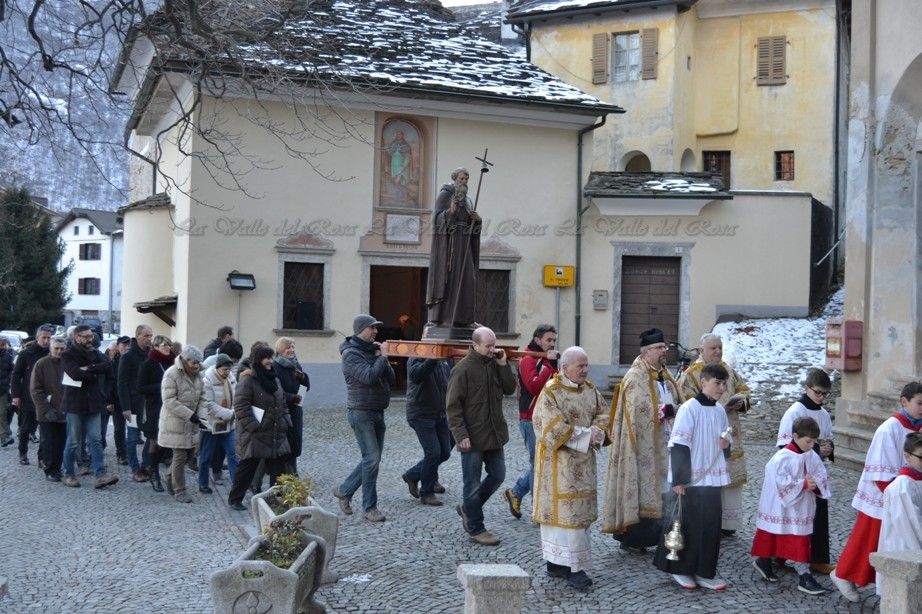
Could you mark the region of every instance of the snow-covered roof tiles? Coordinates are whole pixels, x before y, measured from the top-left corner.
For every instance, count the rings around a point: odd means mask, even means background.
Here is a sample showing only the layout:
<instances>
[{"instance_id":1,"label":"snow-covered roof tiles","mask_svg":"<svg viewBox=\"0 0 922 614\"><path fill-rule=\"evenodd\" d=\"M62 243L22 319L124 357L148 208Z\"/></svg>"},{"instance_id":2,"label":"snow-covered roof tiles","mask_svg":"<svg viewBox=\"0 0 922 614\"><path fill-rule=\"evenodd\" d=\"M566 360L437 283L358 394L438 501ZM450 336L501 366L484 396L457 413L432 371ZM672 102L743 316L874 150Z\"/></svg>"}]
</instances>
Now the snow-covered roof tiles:
<instances>
[{"instance_id":1,"label":"snow-covered roof tiles","mask_svg":"<svg viewBox=\"0 0 922 614\"><path fill-rule=\"evenodd\" d=\"M591 172L584 190L585 196L608 197L701 197L705 196L712 199L728 199L733 197L724 188L721 174L697 172Z\"/></svg>"},{"instance_id":2,"label":"snow-covered roof tiles","mask_svg":"<svg viewBox=\"0 0 922 614\"><path fill-rule=\"evenodd\" d=\"M453 97L489 99L496 102L529 103L557 107L589 115L623 111L619 107L599 100L518 57L501 45L484 39L471 29L452 20L450 13L431 0L328 0L312 2L303 16L288 22L282 30L264 41L239 44L239 61L252 68L279 67L295 78L348 88L377 88L375 93L444 98ZM168 59L190 61L181 49L173 48Z\"/></svg>"},{"instance_id":3,"label":"snow-covered roof tiles","mask_svg":"<svg viewBox=\"0 0 922 614\"><path fill-rule=\"evenodd\" d=\"M507 16L507 21L512 22L528 21L532 19L560 14L564 14L611 9L621 9L625 10L635 7L670 5L679 5L686 7L695 4L698 0L526 0L517 4L510 9Z\"/></svg>"}]
</instances>

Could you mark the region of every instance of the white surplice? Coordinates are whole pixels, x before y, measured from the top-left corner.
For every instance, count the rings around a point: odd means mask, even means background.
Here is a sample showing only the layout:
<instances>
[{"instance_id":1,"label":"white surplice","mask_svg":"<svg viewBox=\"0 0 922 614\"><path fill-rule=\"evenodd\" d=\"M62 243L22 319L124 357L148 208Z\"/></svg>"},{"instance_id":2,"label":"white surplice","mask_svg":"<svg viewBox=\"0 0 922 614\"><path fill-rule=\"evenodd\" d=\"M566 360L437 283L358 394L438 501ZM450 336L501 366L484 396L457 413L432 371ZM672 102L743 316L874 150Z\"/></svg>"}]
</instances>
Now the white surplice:
<instances>
[{"instance_id":1,"label":"white surplice","mask_svg":"<svg viewBox=\"0 0 922 614\"><path fill-rule=\"evenodd\" d=\"M696 399L690 399L681 405L675 419L668 445L670 449L676 444L684 445L690 449L692 480L687 486L707 486L720 487L731 483L723 451L718 443L722 433L729 428L729 422L724 407L718 403L713 406L704 406ZM672 467L670 462L668 480L672 483Z\"/></svg>"},{"instance_id":2,"label":"white surplice","mask_svg":"<svg viewBox=\"0 0 922 614\"><path fill-rule=\"evenodd\" d=\"M914 431L904 426L902 422L895 417L891 417L882 423L877 429L867 452L864 469L851 505L859 511L878 520L883 518L883 494L874 482L879 481L890 482L904 465L902 453L906 435Z\"/></svg>"},{"instance_id":3,"label":"white surplice","mask_svg":"<svg viewBox=\"0 0 922 614\"><path fill-rule=\"evenodd\" d=\"M804 482L807 475L813 476L821 497L828 499L830 495L827 471L820 457L812 450L802 453L795 452L785 447L778 451L766 465L764 482L759 502L756 527L776 535L812 535L816 505L816 495L804 489Z\"/></svg>"},{"instance_id":4,"label":"white surplice","mask_svg":"<svg viewBox=\"0 0 922 614\"><path fill-rule=\"evenodd\" d=\"M591 564L591 546L588 528L568 528L541 524L540 529L543 559L552 563L569 567L574 572L588 569ZM579 426L574 426L573 436L563 445L570 448L584 453L588 451L591 439L591 428Z\"/></svg>"},{"instance_id":5,"label":"white surplice","mask_svg":"<svg viewBox=\"0 0 922 614\"><path fill-rule=\"evenodd\" d=\"M898 475L886 489L883 495L883 517L877 552L917 551L922 550L922 482L905 475ZM877 593L881 595L881 575L877 574Z\"/></svg>"},{"instance_id":6,"label":"white surplice","mask_svg":"<svg viewBox=\"0 0 922 614\"><path fill-rule=\"evenodd\" d=\"M834 439L832 420L829 413L825 408L814 410L809 409L798 400L788 408L782 417L779 426L777 437L776 445L781 446L789 444L793 437L793 424L798 418L805 417L809 417L813 419L818 423L820 430L819 439Z\"/></svg>"}]
</instances>

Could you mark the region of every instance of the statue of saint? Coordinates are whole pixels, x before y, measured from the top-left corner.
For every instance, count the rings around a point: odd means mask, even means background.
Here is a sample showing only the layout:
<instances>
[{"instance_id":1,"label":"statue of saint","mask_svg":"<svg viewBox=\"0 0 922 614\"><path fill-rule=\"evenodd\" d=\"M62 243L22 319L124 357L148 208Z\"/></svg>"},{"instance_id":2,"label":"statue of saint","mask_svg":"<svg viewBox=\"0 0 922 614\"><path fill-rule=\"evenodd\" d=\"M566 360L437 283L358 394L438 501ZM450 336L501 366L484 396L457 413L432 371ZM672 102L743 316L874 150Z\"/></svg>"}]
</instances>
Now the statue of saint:
<instances>
[{"instance_id":1,"label":"statue of saint","mask_svg":"<svg viewBox=\"0 0 922 614\"><path fill-rule=\"evenodd\" d=\"M469 173L465 168L457 168L451 174L452 184L444 184L436 200L433 227L433 233L428 280L427 302L430 324L443 327L471 327L475 322L475 309L479 263L480 236L482 224L480 216L474 211L471 199L467 196Z\"/></svg>"}]
</instances>

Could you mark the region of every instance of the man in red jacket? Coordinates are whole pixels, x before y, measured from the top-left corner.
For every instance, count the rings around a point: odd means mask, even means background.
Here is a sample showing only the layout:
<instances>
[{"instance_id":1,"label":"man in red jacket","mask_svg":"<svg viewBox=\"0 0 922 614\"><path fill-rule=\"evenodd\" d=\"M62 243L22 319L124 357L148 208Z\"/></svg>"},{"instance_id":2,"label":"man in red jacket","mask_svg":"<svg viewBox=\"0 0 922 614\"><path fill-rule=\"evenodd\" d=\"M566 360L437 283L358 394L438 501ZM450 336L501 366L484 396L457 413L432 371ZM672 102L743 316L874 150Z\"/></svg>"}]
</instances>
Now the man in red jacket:
<instances>
[{"instance_id":1,"label":"man in red jacket","mask_svg":"<svg viewBox=\"0 0 922 614\"><path fill-rule=\"evenodd\" d=\"M513 487L505 490L504 496L509 506L510 513L516 518L521 518L521 501L532 489L535 450L536 442L532 421L532 413L538 396L545 384L558 370L557 359L559 354L556 350L557 334L555 327L549 324L541 324L534 331L533 338L525 350L536 352L547 352L547 358L538 358L530 356L523 357L520 362L518 372L520 392L519 405L519 427L528 453L529 467L518 479Z\"/></svg>"}]
</instances>

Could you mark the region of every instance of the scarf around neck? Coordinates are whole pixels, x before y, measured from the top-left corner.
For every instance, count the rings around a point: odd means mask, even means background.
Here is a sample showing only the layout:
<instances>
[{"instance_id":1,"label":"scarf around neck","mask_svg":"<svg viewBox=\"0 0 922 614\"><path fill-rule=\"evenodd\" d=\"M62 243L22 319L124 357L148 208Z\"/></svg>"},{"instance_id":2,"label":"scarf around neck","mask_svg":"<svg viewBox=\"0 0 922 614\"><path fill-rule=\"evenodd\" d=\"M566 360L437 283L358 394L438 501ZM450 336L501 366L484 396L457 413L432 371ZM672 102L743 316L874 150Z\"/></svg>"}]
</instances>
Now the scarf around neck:
<instances>
[{"instance_id":1,"label":"scarf around neck","mask_svg":"<svg viewBox=\"0 0 922 614\"><path fill-rule=\"evenodd\" d=\"M264 391L269 394L273 394L277 391L278 387L275 374L272 369L266 369L260 364L253 365L254 376L257 382Z\"/></svg>"}]
</instances>

